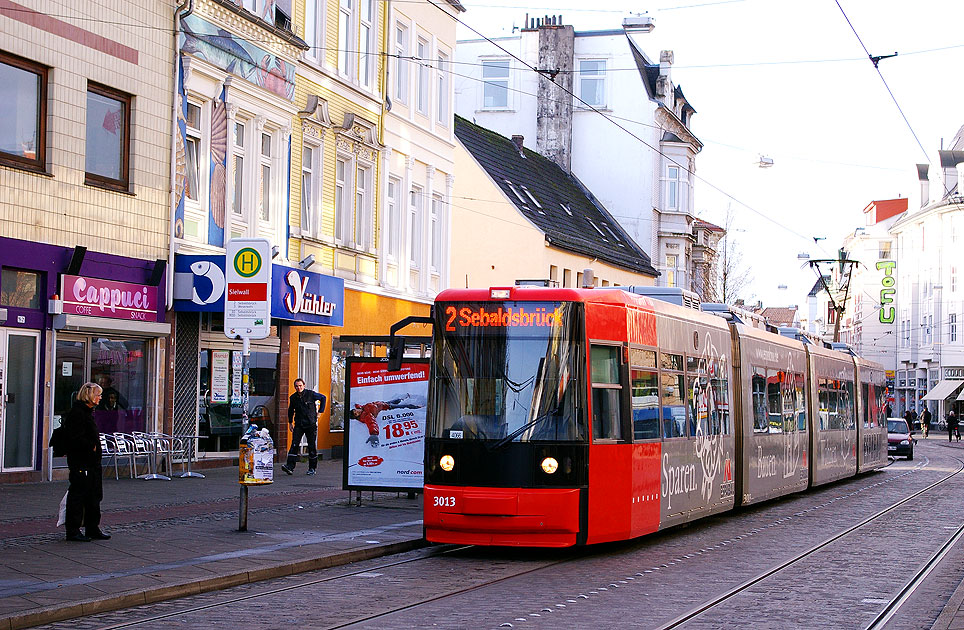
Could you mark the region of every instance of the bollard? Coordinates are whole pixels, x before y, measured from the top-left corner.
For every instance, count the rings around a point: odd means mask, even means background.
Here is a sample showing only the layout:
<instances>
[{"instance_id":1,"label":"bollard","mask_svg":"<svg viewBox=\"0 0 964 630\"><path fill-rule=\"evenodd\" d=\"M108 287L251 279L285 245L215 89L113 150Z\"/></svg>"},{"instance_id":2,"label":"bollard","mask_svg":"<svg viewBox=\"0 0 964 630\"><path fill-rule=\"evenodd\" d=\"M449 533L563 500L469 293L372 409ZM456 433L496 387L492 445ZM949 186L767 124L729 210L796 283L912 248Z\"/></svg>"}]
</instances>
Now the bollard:
<instances>
[{"instance_id":1,"label":"bollard","mask_svg":"<svg viewBox=\"0 0 964 630\"><path fill-rule=\"evenodd\" d=\"M247 531L248 494L248 485L241 485L240 488L239 522L238 531L243 532Z\"/></svg>"}]
</instances>

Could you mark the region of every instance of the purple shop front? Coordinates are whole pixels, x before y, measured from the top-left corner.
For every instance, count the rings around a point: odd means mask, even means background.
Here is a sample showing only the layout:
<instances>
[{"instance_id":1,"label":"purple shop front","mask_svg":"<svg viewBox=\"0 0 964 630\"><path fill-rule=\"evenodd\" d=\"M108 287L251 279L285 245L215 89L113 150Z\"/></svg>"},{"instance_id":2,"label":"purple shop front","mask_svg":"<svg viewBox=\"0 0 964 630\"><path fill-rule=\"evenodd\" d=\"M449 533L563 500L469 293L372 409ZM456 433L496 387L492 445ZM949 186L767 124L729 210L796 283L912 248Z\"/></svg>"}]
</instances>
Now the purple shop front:
<instances>
[{"instance_id":1,"label":"purple shop front","mask_svg":"<svg viewBox=\"0 0 964 630\"><path fill-rule=\"evenodd\" d=\"M0 366L0 384L17 404L7 404L0 429L0 482L13 472L11 479L40 479L40 471L65 465L62 459L50 459L45 439L72 405L81 384L92 381L101 385L105 393L94 415L101 433L157 430L162 407L156 385L170 325L165 320L165 261L143 260L90 251L82 247L72 248L0 237ZM49 378L53 391L43 385Z\"/></svg>"}]
</instances>

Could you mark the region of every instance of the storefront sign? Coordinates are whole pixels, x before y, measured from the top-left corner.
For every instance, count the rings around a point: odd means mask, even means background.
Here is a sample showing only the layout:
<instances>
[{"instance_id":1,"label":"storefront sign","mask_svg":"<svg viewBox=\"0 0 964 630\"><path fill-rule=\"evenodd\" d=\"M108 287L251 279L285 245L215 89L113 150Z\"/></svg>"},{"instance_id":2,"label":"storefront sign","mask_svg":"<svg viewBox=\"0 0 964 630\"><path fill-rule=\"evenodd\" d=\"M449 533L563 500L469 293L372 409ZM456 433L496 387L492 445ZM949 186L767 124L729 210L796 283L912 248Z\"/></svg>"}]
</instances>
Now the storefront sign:
<instances>
[{"instance_id":1,"label":"storefront sign","mask_svg":"<svg viewBox=\"0 0 964 630\"><path fill-rule=\"evenodd\" d=\"M344 281L339 278L276 264L272 264L272 283L269 294L270 304L270 314L272 318L318 325L342 326L344 321ZM225 258L218 256L196 255L177 255L175 261L174 296L174 310L189 312L221 312L225 310L224 298L226 285Z\"/></svg>"},{"instance_id":2,"label":"storefront sign","mask_svg":"<svg viewBox=\"0 0 964 630\"><path fill-rule=\"evenodd\" d=\"M276 318L323 325L343 326L344 281L340 278L309 272L304 270L275 265L273 271L272 316Z\"/></svg>"},{"instance_id":3,"label":"storefront sign","mask_svg":"<svg viewBox=\"0 0 964 630\"><path fill-rule=\"evenodd\" d=\"M944 379L964 379L964 368L944 368Z\"/></svg>"},{"instance_id":4,"label":"storefront sign","mask_svg":"<svg viewBox=\"0 0 964 630\"><path fill-rule=\"evenodd\" d=\"M213 350L211 356L211 403L218 404L228 403L229 375L229 351L225 350Z\"/></svg>"},{"instance_id":5,"label":"storefront sign","mask_svg":"<svg viewBox=\"0 0 964 630\"><path fill-rule=\"evenodd\" d=\"M349 358L347 362L346 389L344 488L383 490L421 488L423 484L423 454L429 367L427 359L412 359L404 361L400 371L388 372L387 359Z\"/></svg>"},{"instance_id":6,"label":"storefront sign","mask_svg":"<svg viewBox=\"0 0 964 630\"><path fill-rule=\"evenodd\" d=\"M225 278L226 288L224 312L224 330L226 337L235 338L263 339L269 335L270 324L271 250L270 242L266 239L256 238L233 239L227 244L225 260Z\"/></svg>"},{"instance_id":7,"label":"storefront sign","mask_svg":"<svg viewBox=\"0 0 964 630\"><path fill-rule=\"evenodd\" d=\"M153 286L64 274L62 278L61 293L63 301L63 313L118 319L153 322L162 321L158 311L158 288Z\"/></svg>"},{"instance_id":8,"label":"storefront sign","mask_svg":"<svg viewBox=\"0 0 964 630\"><path fill-rule=\"evenodd\" d=\"M876 263L876 268L883 271L883 275L881 279L880 301L881 307L879 311L879 319L880 323L894 323L896 314L896 308L891 305L894 300L896 279L895 275L896 267L896 261L880 261Z\"/></svg>"}]
</instances>

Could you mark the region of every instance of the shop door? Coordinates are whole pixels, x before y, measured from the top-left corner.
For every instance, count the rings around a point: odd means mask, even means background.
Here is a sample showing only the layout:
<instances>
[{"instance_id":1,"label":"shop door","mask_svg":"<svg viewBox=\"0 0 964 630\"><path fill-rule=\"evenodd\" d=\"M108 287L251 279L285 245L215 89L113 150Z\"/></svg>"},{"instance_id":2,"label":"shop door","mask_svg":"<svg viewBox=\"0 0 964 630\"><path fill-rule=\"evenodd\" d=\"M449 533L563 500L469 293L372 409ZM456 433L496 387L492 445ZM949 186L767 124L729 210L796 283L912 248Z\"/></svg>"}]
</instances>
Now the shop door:
<instances>
[{"instance_id":1,"label":"shop door","mask_svg":"<svg viewBox=\"0 0 964 630\"><path fill-rule=\"evenodd\" d=\"M2 445L0 452L0 471L32 470L34 466L37 411L37 400L39 333L0 328L0 441Z\"/></svg>"}]
</instances>

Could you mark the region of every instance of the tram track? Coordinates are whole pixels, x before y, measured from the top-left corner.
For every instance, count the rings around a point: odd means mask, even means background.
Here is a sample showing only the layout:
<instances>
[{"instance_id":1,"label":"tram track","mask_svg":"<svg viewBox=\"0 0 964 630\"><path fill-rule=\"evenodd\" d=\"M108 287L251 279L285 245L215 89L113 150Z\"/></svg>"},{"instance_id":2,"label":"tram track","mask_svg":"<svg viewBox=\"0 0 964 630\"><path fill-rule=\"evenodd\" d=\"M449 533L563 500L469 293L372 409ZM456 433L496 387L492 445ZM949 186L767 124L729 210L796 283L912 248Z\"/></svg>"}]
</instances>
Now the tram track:
<instances>
[{"instance_id":1,"label":"tram track","mask_svg":"<svg viewBox=\"0 0 964 630\"><path fill-rule=\"evenodd\" d=\"M953 457L958 463L957 470L851 526L742 583L711 599L700 604L665 624L658 626L653 630L671 630L691 621L746 592L753 586L787 569L796 565L836 542L854 533L911 501L945 484L955 477L964 473L964 460L957 457ZM888 622L919 587L944 557L964 535L964 523L955 532L915 573L864 630L880 630Z\"/></svg>"}]
</instances>

